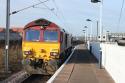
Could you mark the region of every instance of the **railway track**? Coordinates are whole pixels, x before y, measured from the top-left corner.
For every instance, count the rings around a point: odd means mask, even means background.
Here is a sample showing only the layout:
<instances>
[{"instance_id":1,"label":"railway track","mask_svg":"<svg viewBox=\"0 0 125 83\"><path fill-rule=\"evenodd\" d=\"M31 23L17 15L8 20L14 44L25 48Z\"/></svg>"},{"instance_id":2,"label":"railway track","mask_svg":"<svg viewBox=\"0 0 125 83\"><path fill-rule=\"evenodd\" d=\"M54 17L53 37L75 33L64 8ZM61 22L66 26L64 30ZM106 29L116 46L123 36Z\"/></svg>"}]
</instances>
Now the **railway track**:
<instances>
[{"instance_id":1,"label":"railway track","mask_svg":"<svg viewBox=\"0 0 125 83\"><path fill-rule=\"evenodd\" d=\"M32 75L21 83L46 83L49 79L51 76L39 75L41 74L37 75L39 74L36 74Z\"/></svg>"},{"instance_id":2,"label":"railway track","mask_svg":"<svg viewBox=\"0 0 125 83\"><path fill-rule=\"evenodd\" d=\"M40 82L45 83L46 83L46 82L51 76L37 75L38 74L33 75L29 75L25 70L23 70L19 72L15 74L14 74L8 78L1 82L0 83L42 83Z\"/></svg>"},{"instance_id":3,"label":"railway track","mask_svg":"<svg viewBox=\"0 0 125 83\"><path fill-rule=\"evenodd\" d=\"M8 78L1 82L2 83L21 83L29 77L32 75L30 75L24 70L21 71L19 71L19 72L14 74Z\"/></svg>"}]
</instances>

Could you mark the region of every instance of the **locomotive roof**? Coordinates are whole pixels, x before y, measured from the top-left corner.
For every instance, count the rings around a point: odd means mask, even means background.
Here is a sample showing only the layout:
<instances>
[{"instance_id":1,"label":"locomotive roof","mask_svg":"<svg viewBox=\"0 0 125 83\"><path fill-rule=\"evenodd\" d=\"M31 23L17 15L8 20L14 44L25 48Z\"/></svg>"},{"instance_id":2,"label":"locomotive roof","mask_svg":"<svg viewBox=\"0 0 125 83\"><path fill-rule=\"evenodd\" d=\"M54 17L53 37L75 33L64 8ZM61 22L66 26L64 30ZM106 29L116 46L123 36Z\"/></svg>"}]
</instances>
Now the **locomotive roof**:
<instances>
[{"instance_id":1,"label":"locomotive roof","mask_svg":"<svg viewBox=\"0 0 125 83\"><path fill-rule=\"evenodd\" d=\"M59 30L68 34L67 30L66 32L65 29L61 28L56 24L43 18L41 18L36 20L35 20L27 24L24 28L25 29L36 26L43 26L41 27L45 28L49 26L53 28L56 28L61 29Z\"/></svg>"},{"instance_id":2,"label":"locomotive roof","mask_svg":"<svg viewBox=\"0 0 125 83\"><path fill-rule=\"evenodd\" d=\"M38 19L31 22L27 24L24 28L25 29L36 26L43 26L41 27L46 28L48 26L52 26L53 28L53 26L57 28L61 29L59 26L52 22L42 18L40 19Z\"/></svg>"}]
</instances>

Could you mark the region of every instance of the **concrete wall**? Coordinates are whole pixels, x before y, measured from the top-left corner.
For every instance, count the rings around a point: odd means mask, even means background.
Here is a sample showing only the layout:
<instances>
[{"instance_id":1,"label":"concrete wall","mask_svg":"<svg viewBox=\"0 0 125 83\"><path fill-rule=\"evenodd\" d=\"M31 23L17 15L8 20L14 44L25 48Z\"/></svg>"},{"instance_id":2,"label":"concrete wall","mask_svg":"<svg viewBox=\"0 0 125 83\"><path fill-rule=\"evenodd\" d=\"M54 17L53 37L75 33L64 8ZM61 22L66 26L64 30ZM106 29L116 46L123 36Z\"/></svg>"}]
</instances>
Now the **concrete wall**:
<instances>
[{"instance_id":1,"label":"concrete wall","mask_svg":"<svg viewBox=\"0 0 125 83\"><path fill-rule=\"evenodd\" d=\"M102 51L102 63L105 68L109 73L112 77L116 83L125 83L125 47L116 45L117 44L109 44L103 43L101 44L94 42L90 44L92 47L92 52L95 56L98 60L99 59L100 53L100 47Z\"/></svg>"},{"instance_id":2,"label":"concrete wall","mask_svg":"<svg viewBox=\"0 0 125 83\"><path fill-rule=\"evenodd\" d=\"M94 56L99 60L100 53L101 47L100 48L100 43L91 43L90 45L92 49L93 50L91 50Z\"/></svg>"}]
</instances>

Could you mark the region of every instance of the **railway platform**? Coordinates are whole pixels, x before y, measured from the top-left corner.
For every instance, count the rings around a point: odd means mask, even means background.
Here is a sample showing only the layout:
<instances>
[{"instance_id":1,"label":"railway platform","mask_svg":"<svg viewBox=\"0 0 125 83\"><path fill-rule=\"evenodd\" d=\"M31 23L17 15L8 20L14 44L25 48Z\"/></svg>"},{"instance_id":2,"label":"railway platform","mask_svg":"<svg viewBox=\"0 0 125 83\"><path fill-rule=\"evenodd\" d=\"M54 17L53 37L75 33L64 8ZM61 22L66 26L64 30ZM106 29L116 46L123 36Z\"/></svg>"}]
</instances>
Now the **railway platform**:
<instances>
[{"instance_id":1,"label":"railway platform","mask_svg":"<svg viewBox=\"0 0 125 83\"><path fill-rule=\"evenodd\" d=\"M75 49L73 54L72 55L72 56L68 62L62 69L60 73L56 76L52 83L115 83L111 77L107 72L105 69L99 69L97 61L93 55L91 54L90 53L87 49L85 45L82 44L75 47L77 48Z\"/></svg>"}]
</instances>

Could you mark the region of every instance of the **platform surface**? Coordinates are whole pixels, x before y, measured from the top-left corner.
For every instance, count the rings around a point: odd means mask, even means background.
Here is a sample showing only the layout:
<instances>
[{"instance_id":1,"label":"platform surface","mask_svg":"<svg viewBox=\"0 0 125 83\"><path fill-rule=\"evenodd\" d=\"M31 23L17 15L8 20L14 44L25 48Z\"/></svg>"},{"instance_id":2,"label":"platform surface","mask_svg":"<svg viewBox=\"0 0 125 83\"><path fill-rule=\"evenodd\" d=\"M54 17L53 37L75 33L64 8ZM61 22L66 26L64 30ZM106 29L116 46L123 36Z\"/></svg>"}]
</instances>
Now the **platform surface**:
<instances>
[{"instance_id":1,"label":"platform surface","mask_svg":"<svg viewBox=\"0 0 125 83\"><path fill-rule=\"evenodd\" d=\"M89 51L87 50L85 45L81 44L82 45L78 45L75 50L71 58L67 64L66 64L62 70L54 80L53 83L116 83L113 80L110 76L105 69L99 69L97 62L97 61L93 55L89 53Z\"/></svg>"}]
</instances>

